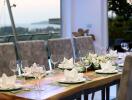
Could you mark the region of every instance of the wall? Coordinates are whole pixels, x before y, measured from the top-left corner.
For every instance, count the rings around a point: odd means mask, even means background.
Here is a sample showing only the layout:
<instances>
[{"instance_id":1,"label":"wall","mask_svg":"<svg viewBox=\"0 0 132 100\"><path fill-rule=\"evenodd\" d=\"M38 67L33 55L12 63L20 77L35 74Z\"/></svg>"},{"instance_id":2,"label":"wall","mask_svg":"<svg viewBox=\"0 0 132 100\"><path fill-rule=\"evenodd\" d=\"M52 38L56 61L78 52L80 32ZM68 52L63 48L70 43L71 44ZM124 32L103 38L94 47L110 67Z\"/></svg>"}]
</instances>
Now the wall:
<instances>
[{"instance_id":1,"label":"wall","mask_svg":"<svg viewBox=\"0 0 132 100\"><path fill-rule=\"evenodd\" d=\"M62 16L62 29L63 37L72 37L72 34L70 34L74 31L77 31L78 28L90 29L90 33L94 34L96 38L95 45L99 47L107 47L108 41L107 23L107 0L62 0L62 12L61 10Z\"/></svg>"}]
</instances>

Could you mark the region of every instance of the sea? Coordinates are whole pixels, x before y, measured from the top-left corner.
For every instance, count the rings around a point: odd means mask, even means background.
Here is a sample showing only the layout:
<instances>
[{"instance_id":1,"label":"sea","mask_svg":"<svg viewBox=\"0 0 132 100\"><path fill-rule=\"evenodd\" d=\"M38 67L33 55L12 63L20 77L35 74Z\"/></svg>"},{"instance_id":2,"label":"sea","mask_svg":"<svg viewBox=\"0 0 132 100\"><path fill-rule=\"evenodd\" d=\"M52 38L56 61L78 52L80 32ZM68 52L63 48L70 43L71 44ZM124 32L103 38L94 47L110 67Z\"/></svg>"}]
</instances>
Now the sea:
<instances>
[{"instance_id":1,"label":"sea","mask_svg":"<svg viewBox=\"0 0 132 100\"><path fill-rule=\"evenodd\" d=\"M17 27L19 27L28 28L29 30L40 29L44 29L48 27L52 27L56 29L60 28L59 29L61 28L61 25L59 24L51 24L47 22L42 22L44 23L15 23L17 29ZM0 24L1 27L10 26L12 25L3 25L5 26L1 25Z\"/></svg>"},{"instance_id":2,"label":"sea","mask_svg":"<svg viewBox=\"0 0 132 100\"><path fill-rule=\"evenodd\" d=\"M16 27L20 27L27 28L30 30L37 29L43 29L48 27L52 27L56 29L60 28L58 29L60 29L61 25L57 24L50 24L47 22L43 23L38 23L24 24L16 24Z\"/></svg>"}]
</instances>

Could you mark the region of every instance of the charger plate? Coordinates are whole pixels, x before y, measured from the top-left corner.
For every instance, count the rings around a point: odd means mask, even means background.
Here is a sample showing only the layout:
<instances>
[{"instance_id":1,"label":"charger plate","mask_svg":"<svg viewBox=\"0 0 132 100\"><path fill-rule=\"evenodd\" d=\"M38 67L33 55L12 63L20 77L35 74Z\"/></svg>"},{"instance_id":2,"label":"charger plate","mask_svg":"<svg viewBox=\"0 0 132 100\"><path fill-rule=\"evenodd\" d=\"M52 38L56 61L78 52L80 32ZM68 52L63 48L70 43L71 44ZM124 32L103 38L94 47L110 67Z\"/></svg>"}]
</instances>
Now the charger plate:
<instances>
[{"instance_id":1,"label":"charger plate","mask_svg":"<svg viewBox=\"0 0 132 100\"><path fill-rule=\"evenodd\" d=\"M8 91L6 92L10 91L14 91L19 90L23 88L23 85L19 84L17 84L13 87L8 88L4 88L0 87L0 91L3 91L5 92Z\"/></svg>"},{"instance_id":2,"label":"charger plate","mask_svg":"<svg viewBox=\"0 0 132 100\"><path fill-rule=\"evenodd\" d=\"M76 81L68 81L65 79L61 79L58 81L59 83L68 84L75 84L82 83L86 81L86 78L81 78L80 80Z\"/></svg>"},{"instance_id":3,"label":"charger plate","mask_svg":"<svg viewBox=\"0 0 132 100\"><path fill-rule=\"evenodd\" d=\"M107 71L101 70L95 70L96 73L103 74L113 74L118 73L118 70L111 71L105 70Z\"/></svg>"}]
</instances>

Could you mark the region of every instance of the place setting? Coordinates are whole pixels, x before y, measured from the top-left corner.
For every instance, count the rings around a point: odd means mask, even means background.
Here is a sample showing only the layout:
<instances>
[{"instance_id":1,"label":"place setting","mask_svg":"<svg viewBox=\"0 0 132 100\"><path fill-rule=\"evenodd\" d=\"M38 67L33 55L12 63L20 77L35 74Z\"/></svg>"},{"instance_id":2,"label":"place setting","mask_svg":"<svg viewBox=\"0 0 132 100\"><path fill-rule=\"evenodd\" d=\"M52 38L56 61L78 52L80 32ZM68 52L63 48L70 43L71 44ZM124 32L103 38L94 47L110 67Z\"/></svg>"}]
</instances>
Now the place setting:
<instances>
[{"instance_id":1,"label":"place setting","mask_svg":"<svg viewBox=\"0 0 132 100\"><path fill-rule=\"evenodd\" d=\"M64 57L62 62L60 62L60 65L59 63L58 68L63 70L68 69L66 70L71 70L75 67L73 63L73 58L68 59Z\"/></svg>"},{"instance_id":2,"label":"place setting","mask_svg":"<svg viewBox=\"0 0 132 100\"><path fill-rule=\"evenodd\" d=\"M6 92L19 90L23 89L23 85L21 83L17 83L17 81L16 83L17 79L16 75L11 76L7 76L4 72L0 78L0 91Z\"/></svg>"},{"instance_id":3,"label":"place setting","mask_svg":"<svg viewBox=\"0 0 132 100\"><path fill-rule=\"evenodd\" d=\"M103 74L113 74L118 73L118 70L115 68L118 66L112 65L112 63L108 61L107 63L101 63L101 69L97 70L95 70L96 73Z\"/></svg>"},{"instance_id":4,"label":"place setting","mask_svg":"<svg viewBox=\"0 0 132 100\"><path fill-rule=\"evenodd\" d=\"M64 58L64 60L58 65L58 69L59 68L63 70L63 75L65 76L61 79L56 82L58 82L64 84L76 84L86 82L86 81L90 81L92 79L85 77L84 72L85 74L85 70L87 72L86 68L88 67L84 68L86 67L80 64L82 63L80 61L76 62L75 62L73 58L68 59Z\"/></svg>"},{"instance_id":5,"label":"place setting","mask_svg":"<svg viewBox=\"0 0 132 100\"><path fill-rule=\"evenodd\" d=\"M19 93L26 91L34 90L37 91L42 91L42 89L40 87L40 80L46 76L47 75L46 70L44 65L40 65L36 63L33 63L30 67L28 64L26 60L22 60L18 67L18 65L17 65L15 61L10 61L10 68L13 72L13 75L11 76L7 76L4 72L0 78L0 91L3 92L9 92L14 94ZM31 79L36 81L35 84L28 83L27 81ZM19 70L21 67L21 71L22 73L20 74L16 73L19 71L18 68L19 67L20 67Z\"/></svg>"},{"instance_id":6,"label":"place setting","mask_svg":"<svg viewBox=\"0 0 132 100\"><path fill-rule=\"evenodd\" d=\"M94 70L96 73L101 74L113 74L118 73L116 62L118 57L118 54L116 50L108 49L110 50L105 53L101 54L91 53L89 53L82 57L80 57L82 65L85 67L87 68L85 69ZM86 71L87 73L87 70Z\"/></svg>"},{"instance_id":7,"label":"place setting","mask_svg":"<svg viewBox=\"0 0 132 100\"><path fill-rule=\"evenodd\" d=\"M36 63L33 63L30 67L28 66L24 66L23 64L22 69L23 73L20 75L21 77L30 78L35 78L36 77L36 73L40 74L42 77L46 76L47 73L46 72L45 66L44 65L40 65Z\"/></svg>"},{"instance_id":8,"label":"place setting","mask_svg":"<svg viewBox=\"0 0 132 100\"><path fill-rule=\"evenodd\" d=\"M83 73L78 73L77 69L75 68L71 69L73 70L69 70L65 69L64 72L64 77L62 79L58 80L59 83L68 84L75 84L82 83L86 81L87 81L85 77L84 78Z\"/></svg>"}]
</instances>

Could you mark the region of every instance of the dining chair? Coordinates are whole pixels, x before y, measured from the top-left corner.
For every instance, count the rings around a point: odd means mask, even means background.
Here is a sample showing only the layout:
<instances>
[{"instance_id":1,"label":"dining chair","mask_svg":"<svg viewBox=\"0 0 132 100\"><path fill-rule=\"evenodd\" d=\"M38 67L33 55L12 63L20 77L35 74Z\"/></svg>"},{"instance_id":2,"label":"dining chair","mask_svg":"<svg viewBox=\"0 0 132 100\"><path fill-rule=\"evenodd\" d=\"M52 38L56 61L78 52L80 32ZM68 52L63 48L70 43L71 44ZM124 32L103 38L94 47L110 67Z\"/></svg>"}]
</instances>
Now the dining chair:
<instances>
[{"instance_id":1,"label":"dining chair","mask_svg":"<svg viewBox=\"0 0 132 100\"><path fill-rule=\"evenodd\" d=\"M48 43L48 47L50 54L50 56L53 55L56 57L59 57L56 59L60 59L58 60L62 61L64 57L68 59L72 58L73 56L73 50L71 40L68 38L59 38L57 39L49 39L47 45ZM55 59L57 58L52 58Z\"/></svg>"},{"instance_id":2,"label":"dining chair","mask_svg":"<svg viewBox=\"0 0 132 100\"><path fill-rule=\"evenodd\" d=\"M117 100L132 100L132 93L131 95L132 91L132 55L128 55L128 57L127 55L125 59L124 66L122 76L120 82L119 90L117 98Z\"/></svg>"},{"instance_id":3,"label":"dining chair","mask_svg":"<svg viewBox=\"0 0 132 100\"><path fill-rule=\"evenodd\" d=\"M77 59L79 56L84 56L89 53L95 53L95 49L92 36L81 36L79 37L75 37L73 38L74 44L75 55ZM104 100L105 91L104 90L106 89L102 88L104 89L101 89L101 92L102 96L101 94L102 100ZM97 91L93 92L92 91L92 95L91 100L94 100L95 92ZM84 99L87 99L87 91L86 92L84 95L86 98Z\"/></svg>"},{"instance_id":4,"label":"dining chair","mask_svg":"<svg viewBox=\"0 0 132 100\"><path fill-rule=\"evenodd\" d=\"M82 36L78 37L74 37L73 40L74 42L75 54L77 58L79 56L79 52L80 52L84 55L85 55L90 52L93 53L95 53L95 50L92 37L90 36Z\"/></svg>"},{"instance_id":5,"label":"dining chair","mask_svg":"<svg viewBox=\"0 0 132 100\"><path fill-rule=\"evenodd\" d=\"M14 61L14 64L16 64L16 56L14 46L14 44L10 42L8 43L0 43L0 76L4 73L8 76L9 76L13 75L13 71L11 70L10 66L14 66L10 64L10 61Z\"/></svg>"},{"instance_id":6,"label":"dining chair","mask_svg":"<svg viewBox=\"0 0 132 100\"><path fill-rule=\"evenodd\" d=\"M47 71L49 69L48 65L48 61L47 50L46 41L42 40L33 40L31 41L20 41L18 42L19 48L19 52L21 56L21 60L27 60L27 61L30 67L33 63L41 64L39 65L45 65Z\"/></svg>"}]
</instances>

